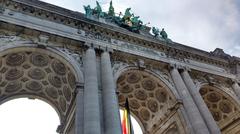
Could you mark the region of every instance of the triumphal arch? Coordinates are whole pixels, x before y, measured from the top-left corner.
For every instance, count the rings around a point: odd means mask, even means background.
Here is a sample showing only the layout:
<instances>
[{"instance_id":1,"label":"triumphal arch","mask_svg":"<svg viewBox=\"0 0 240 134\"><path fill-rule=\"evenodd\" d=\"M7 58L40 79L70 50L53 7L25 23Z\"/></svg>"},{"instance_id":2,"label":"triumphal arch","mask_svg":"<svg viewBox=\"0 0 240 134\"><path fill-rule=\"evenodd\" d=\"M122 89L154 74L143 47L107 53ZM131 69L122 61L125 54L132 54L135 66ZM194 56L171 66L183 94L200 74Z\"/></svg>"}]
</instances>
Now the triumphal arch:
<instances>
[{"instance_id":1,"label":"triumphal arch","mask_svg":"<svg viewBox=\"0 0 240 134\"><path fill-rule=\"evenodd\" d=\"M114 3L110 2L109 11L104 11L97 1L96 7L84 6L85 13L75 12L36 0L0 0L0 105L14 98L26 97L40 99L51 105L57 112L61 121L57 131L61 134L121 134L121 128L119 114L119 108L123 108L126 98L128 98L131 112L141 126L144 134L235 134L240 133L240 89L239 85L240 79L240 58L226 54L223 50L218 48L211 52L207 52L180 44L169 39L166 32L155 27L151 28L145 25L138 16L134 16L130 8L118 16L114 11Z\"/></svg>"}]
</instances>

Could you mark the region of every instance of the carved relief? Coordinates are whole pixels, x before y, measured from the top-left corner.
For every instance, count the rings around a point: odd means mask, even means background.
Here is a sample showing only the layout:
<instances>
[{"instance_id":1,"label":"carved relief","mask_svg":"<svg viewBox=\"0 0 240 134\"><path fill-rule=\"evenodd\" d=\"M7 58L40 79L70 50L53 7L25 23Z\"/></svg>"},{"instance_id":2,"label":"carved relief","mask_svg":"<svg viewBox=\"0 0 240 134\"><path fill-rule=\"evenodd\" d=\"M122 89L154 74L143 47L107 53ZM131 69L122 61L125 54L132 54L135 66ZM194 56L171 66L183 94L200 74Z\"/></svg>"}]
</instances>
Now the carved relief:
<instances>
[{"instance_id":1,"label":"carved relief","mask_svg":"<svg viewBox=\"0 0 240 134\"><path fill-rule=\"evenodd\" d=\"M201 91L199 91L202 96L214 119L216 121L220 128L223 128L224 126L228 126L228 124L231 124L235 119L240 118L240 116L235 114L240 111L239 110L235 104L234 104L232 99L231 97L226 95L223 93L219 92L219 89L214 88L210 86L204 86L204 87L199 90Z\"/></svg>"},{"instance_id":2,"label":"carved relief","mask_svg":"<svg viewBox=\"0 0 240 134\"><path fill-rule=\"evenodd\" d=\"M22 83L21 83L17 81L12 81L8 83L5 89L5 92L12 93L12 92L16 92L22 88Z\"/></svg>"},{"instance_id":3,"label":"carved relief","mask_svg":"<svg viewBox=\"0 0 240 134\"><path fill-rule=\"evenodd\" d=\"M218 102L221 98L222 97L218 94L214 92L207 95L207 97L208 101L213 102Z\"/></svg>"},{"instance_id":4,"label":"carved relief","mask_svg":"<svg viewBox=\"0 0 240 134\"><path fill-rule=\"evenodd\" d=\"M154 90L155 86L156 88L156 83L150 79L144 79L142 82L142 84L143 88L150 91Z\"/></svg>"},{"instance_id":5,"label":"carved relief","mask_svg":"<svg viewBox=\"0 0 240 134\"><path fill-rule=\"evenodd\" d=\"M59 100L60 102L60 107L63 112L67 111L66 110L66 105L67 107L65 99L62 97L61 96Z\"/></svg>"},{"instance_id":6,"label":"carved relief","mask_svg":"<svg viewBox=\"0 0 240 134\"><path fill-rule=\"evenodd\" d=\"M232 107L231 103L230 103L227 101L223 101L219 103L219 106L221 107L219 107L222 112L224 113L228 113L232 112Z\"/></svg>"},{"instance_id":7,"label":"carved relief","mask_svg":"<svg viewBox=\"0 0 240 134\"><path fill-rule=\"evenodd\" d=\"M157 90L156 91L156 96L157 100L161 103L163 103L167 101L167 93L166 93L163 91L159 89Z\"/></svg>"},{"instance_id":8,"label":"carved relief","mask_svg":"<svg viewBox=\"0 0 240 134\"><path fill-rule=\"evenodd\" d=\"M62 62L51 55L41 53L37 52L37 48L34 52L28 51L24 51L24 49L19 52L9 53L0 57L0 87L4 90L0 90L0 98L5 99L10 96L21 95L25 93L28 95L34 95L32 96L42 97L47 100L53 103L60 112L61 116L65 116L66 112L69 107L69 105L72 101L73 96L76 85L76 80L74 74L70 70L66 63Z\"/></svg>"},{"instance_id":9,"label":"carved relief","mask_svg":"<svg viewBox=\"0 0 240 134\"><path fill-rule=\"evenodd\" d=\"M69 73L67 77L68 79L68 83L69 83L71 88L74 89L75 89L76 83L75 76L71 73Z\"/></svg>"},{"instance_id":10,"label":"carved relief","mask_svg":"<svg viewBox=\"0 0 240 134\"><path fill-rule=\"evenodd\" d=\"M58 92L56 88L52 87L48 87L45 89L48 96L54 99L57 99L58 97Z\"/></svg>"},{"instance_id":11,"label":"carved relief","mask_svg":"<svg viewBox=\"0 0 240 134\"><path fill-rule=\"evenodd\" d=\"M46 75L46 74L42 69L38 68L32 68L34 69L30 69L29 73L28 71L28 76L33 79L38 80L39 80L43 79Z\"/></svg>"},{"instance_id":12,"label":"carved relief","mask_svg":"<svg viewBox=\"0 0 240 134\"><path fill-rule=\"evenodd\" d=\"M156 113L158 110L158 106L159 108L157 101L153 99L151 99L147 101L148 108L153 112Z\"/></svg>"},{"instance_id":13,"label":"carved relief","mask_svg":"<svg viewBox=\"0 0 240 134\"><path fill-rule=\"evenodd\" d=\"M129 93L134 90L133 89L133 88L128 85L123 86L120 90L121 92L125 93Z\"/></svg>"},{"instance_id":14,"label":"carved relief","mask_svg":"<svg viewBox=\"0 0 240 134\"><path fill-rule=\"evenodd\" d=\"M39 82L35 81L30 81L26 83L26 88L32 91L35 91L36 92L41 90L42 88L42 86Z\"/></svg>"},{"instance_id":15,"label":"carved relief","mask_svg":"<svg viewBox=\"0 0 240 134\"><path fill-rule=\"evenodd\" d=\"M44 55L37 53L33 53L30 58L30 62L34 65L36 66L43 67L47 65L48 65L48 57L45 55Z\"/></svg>"},{"instance_id":16,"label":"carved relief","mask_svg":"<svg viewBox=\"0 0 240 134\"><path fill-rule=\"evenodd\" d=\"M15 68L8 70L6 73L6 80L16 80L23 76L23 72L24 74L23 70L20 70L16 68Z\"/></svg>"},{"instance_id":17,"label":"carved relief","mask_svg":"<svg viewBox=\"0 0 240 134\"><path fill-rule=\"evenodd\" d=\"M136 83L140 80L140 76L136 73L129 73L128 75L127 82L132 83Z\"/></svg>"},{"instance_id":18,"label":"carved relief","mask_svg":"<svg viewBox=\"0 0 240 134\"><path fill-rule=\"evenodd\" d=\"M48 77L49 82L54 86L54 87L59 88L62 86L62 82L60 77L56 75L52 74L51 73Z\"/></svg>"},{"instance_id":19,"label":"carved relief","mask_svg":"<svg viewBox=\"0 0 240 134\"><path fill-rule=\"evenodd\" d=\"M71 96L71 90L66 86L63 87L63 92L64 96L68 102L69 100L70 102Z\"/></svg>"},{"instance_id":20,"label":"carved relief","mask_svg":"<svg viewBox=\"0 0 240 134\"><path fill-rule=\"evenodd\" d=\"M18 66L22 64L25 60L25 55L22 53L14 53L12 54L7 56L6 60L6 64L10 66Z\"/></svg>"},{"instance_id":21,"label":"carved relief","mask_svg":"<svg viewBox=\"0 0 240 134\"><path fill-rule=\"evenodd\" d=\"M140 115L142 116L140 116L144 121L148 121L150 118L150 113L147 109L143 108L140 110Z\"/></svg>"},{"instance_id":22,"label":"carved relief","mask_svg":"<svg viewBox=\"0 0 240 134\"><path fill-rule=\"evenodd\" d=\"M154 119L155 117L162 118L166 117L165 113L167 113L166 109L168 109L173 103L174 99L170 100L169 98L168 100L169 94L167 87L159 79L152 75L146 72L139 70L129 70L120 75L117 81L117 88L119 92L118 97L118 98L120 105L124 106L124 104L127 97L129 100L129 104L132 111L134 113L138 116L143 123L144 124L148 124L148 122L154 120L157 124L159 119Z\"/></svg>"},{"instance_id":23,"label":"carved relief","mask_svg":"<svg viewBox=\"0 0 240 134\"><path fill-rule=\"evenodd\" d=\"M136 109L138 109L140 106L139 102L135 99L131 99L129 102L131 108Z\"/></svg>"},{"instance_id":24,"label":"carved relief","mask_svg":"<svg viewBox=\"0 0 240 134\"><path fill-rule=\"evenodd\" d=\"M66 73L66 68L64 64L59 61L55 60L52 62L52 67L55 73L56 73L60 75L65 75Z\"/></svg>"},{"instance_id":25,"label":"carved relief","mask_svg":"<svg viewBox=\"0 0 240 134\"><path fill-rule=\"evenodd\" d=\"M146 100L147 99L147 95L146 91L139 89L141 90L135 90L134 95L135 95L137 99L142 100Z\"/></svg>"}]
</instances>

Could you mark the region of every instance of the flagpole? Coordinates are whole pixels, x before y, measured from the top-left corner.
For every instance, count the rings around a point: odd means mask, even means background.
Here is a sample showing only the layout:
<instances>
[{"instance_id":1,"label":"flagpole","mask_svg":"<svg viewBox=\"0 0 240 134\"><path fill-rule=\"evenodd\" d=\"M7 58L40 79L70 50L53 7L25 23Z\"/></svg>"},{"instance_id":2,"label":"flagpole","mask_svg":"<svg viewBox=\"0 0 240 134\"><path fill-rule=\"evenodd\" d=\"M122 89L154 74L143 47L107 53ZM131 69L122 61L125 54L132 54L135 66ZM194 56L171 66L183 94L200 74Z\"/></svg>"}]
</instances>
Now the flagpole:
<instances>
[{"instance_id":1,"label":"flagpole","mask_svg":"<svg viewBox=\"0 0 240 134\"><path fill-rule=\"evenodd\" d=\"M131 120L131 118L130 114L131 116L130 111L129 105L128 98L126 98L126 106L125 106L127 110L127 112L129 123L130 134L134 134L134 132Z\"/></svg>"}]
</instances>

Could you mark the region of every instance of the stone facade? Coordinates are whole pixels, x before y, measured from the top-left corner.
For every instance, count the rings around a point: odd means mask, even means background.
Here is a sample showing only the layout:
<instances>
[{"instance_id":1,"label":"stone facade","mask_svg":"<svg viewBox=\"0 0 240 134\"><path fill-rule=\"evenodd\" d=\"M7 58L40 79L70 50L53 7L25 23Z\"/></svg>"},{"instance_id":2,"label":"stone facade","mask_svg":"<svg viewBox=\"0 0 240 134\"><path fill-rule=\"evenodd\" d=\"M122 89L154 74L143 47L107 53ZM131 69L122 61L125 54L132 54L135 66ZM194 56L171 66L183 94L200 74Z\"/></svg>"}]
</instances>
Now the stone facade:
<instances>
[{"instance_id":1,"label":"stone facade","mask_svg":"<svg viewBox=\"0 0 240 134\"><path fill-rule=\"evenodd\" d=\"M75 12L35 0L0 0L0 104L15 98L23 97L38 98L50 104L58 112L61 122L57 130L60 134L121 134L120 118L118 109L123 107L125 99L129 99L131 112L141 126L144 134L216 134L220 133L233 134L240 133L240 89L239 85L240 79L240 59L226 54L221 49L217 49L212 52L208 52L185 46L181 44L157 39L146 31L141 31L137 34L100 19L88 19L81 13Z\"/></svg>"}]
</instances>

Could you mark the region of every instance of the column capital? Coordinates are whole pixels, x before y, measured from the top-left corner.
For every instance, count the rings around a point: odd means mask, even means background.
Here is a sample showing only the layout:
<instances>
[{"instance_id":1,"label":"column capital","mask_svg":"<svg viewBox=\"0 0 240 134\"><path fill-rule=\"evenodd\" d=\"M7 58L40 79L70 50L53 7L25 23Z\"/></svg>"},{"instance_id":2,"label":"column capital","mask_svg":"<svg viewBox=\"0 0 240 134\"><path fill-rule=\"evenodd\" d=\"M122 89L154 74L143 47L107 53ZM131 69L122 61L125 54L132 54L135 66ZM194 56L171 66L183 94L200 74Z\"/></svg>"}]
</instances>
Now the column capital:
<instances>
[{"instance_id":1,"label":"column capital","mask_svg":"<svg viewBox=\"0 0 240 134\"><path fill-rule=\"evenodd\" d=\"M86 45L88 49L95 49L100 48L100 46L91 42L85 42L84 44Z\"/></svg>"},{"instance_id":2,"label":"column capital","mask_svg":"<svg viewBox=\"0 0 240 134\"><path fill-rule=\"evenodd\" d=\"M190 71L190 68L186 66L184 66L180 64L174 63L170 63L169 65L169 69L174 69L181 70L185 70Z\"/></svg>"},{"instance_id":3,"label":"column capital","mask_svg":"<svg viewBox=\"0 0 240 134\"><path fill-rule=\"evenodd\" d=\"M113 49L106 46L104 47L105 46L101 46L98 48L104 52L107 52L112 53L113 51Z\"/></svg>"},{"instance_id":4,"label":"column capital","mask_svg":"<svg viewBox=\"0 0 240 134\"><path fill-rule=\"evenodd\" d=\"M182 66L179 68L180 72L190 72L191 71L190 67L186 66Z\"/></svg>"}]
</instances>

